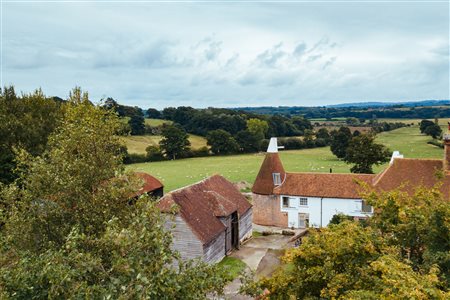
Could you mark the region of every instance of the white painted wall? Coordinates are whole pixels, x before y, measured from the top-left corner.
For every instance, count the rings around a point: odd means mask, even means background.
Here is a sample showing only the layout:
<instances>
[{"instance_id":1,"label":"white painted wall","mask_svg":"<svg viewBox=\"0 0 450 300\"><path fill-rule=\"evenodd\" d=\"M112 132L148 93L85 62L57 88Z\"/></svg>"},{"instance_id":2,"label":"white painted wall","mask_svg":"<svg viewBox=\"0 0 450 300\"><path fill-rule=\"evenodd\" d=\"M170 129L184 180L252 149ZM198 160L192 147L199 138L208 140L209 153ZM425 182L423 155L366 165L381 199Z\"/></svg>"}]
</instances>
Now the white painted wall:
<instances>
[{"instance_id":1,"label":"white painted wall","mask_svg":"<svg viewBox=\"0 0 450 300\"><path fill-rule=\"evenodd\" d=\"M366 213L362 212L362 199L323 198L295 196L288 196L282 195L279 197L280 211L288 213L288 226L298 228L299 226L299 213L304 213L309 214L309 227L326 227L333 216L334 215L340 213L355 217L367 217L372 215L372 213ZM289 207L283 207L282 197L289 197ZM306 206L300 205L300 198L308 198L308 203Z\"/></svg>"}]
</instances>

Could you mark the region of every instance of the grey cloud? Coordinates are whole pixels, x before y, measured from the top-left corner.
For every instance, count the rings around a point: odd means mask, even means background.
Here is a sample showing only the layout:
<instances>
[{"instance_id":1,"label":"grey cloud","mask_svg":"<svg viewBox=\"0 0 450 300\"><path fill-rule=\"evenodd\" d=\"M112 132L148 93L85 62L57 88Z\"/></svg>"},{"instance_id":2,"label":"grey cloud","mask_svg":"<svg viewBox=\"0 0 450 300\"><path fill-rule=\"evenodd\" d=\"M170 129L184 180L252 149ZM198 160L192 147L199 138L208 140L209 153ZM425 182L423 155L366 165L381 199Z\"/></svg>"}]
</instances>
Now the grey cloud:
<instances>
[{"instance_id":1,"label":"grey cloud","mask_svg":"<svg viewBox=\"0 0 450 300\"><path fill-rule=\"evenodd\" d=\"M305 52L307 47L306 43L302 42L303 43L299 43L294 50L293 54L297 56L302 56Z\"/></svg>"},{"instance_id":2,"label":"grey cloud","mask_svg":"<svg viewBox=\"0 0 450 300\"><path fill-rule=\"evenodd\" d=\"M275 67L277 63L280 59L286 55L286 52L285 52L281 49L282 45L281 41L279 44L275 45L270 49L269 49L258 55L256 59L258 63L260 66Z\"/></svg>"},{"instance_id":3,"label":"grey cloud","mask_svg":"<svg viewBox=\"0 0 450 300\"><path fill-rule=\"evenodd\" d=\"M325 63L322 68L322 70L324 70L328 68L329 67L334 64L337 58L335 57L333 57L331 58L325 62Z\"/></svg>"}]
</instances>

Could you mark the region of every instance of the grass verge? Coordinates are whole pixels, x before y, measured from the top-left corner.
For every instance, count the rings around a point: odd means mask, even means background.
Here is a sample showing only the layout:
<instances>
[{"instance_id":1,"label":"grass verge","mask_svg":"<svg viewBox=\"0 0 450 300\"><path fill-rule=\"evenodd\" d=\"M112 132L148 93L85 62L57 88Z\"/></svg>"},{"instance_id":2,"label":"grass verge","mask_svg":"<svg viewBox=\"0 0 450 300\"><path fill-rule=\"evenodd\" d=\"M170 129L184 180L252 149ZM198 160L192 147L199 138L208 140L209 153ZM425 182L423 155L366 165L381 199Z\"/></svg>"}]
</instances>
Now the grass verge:
<instances>
[{"instance_id":1,"label":"grass verge","mask_svg":"<svg viewBox=\"0 0 450 300\"><path fill-rule=\"evenodd\" d=\"M223 268L227 274L227 279L230 281L234 280L241 272L245 270L246 266L244 262L239 259L232 257L227 256L219 263L219 267Z\"/></svg>"}]
</instances>

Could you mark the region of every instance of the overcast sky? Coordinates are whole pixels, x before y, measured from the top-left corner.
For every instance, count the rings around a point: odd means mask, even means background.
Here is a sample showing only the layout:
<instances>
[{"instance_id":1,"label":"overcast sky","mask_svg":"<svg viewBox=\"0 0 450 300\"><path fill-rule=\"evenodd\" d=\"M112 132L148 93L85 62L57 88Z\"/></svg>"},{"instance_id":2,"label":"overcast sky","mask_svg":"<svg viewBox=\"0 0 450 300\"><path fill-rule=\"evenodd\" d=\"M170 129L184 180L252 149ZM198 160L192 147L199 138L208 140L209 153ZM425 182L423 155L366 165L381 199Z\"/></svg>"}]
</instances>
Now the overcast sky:
<instances>
[{"instance_id":1,"label":"overcast sky","mask_svg":"<svg viewBox=\"0 0 450 300\"><path fill-rule=\"evenodd\" d=\"M3 66L3 85L13 84L19 91L29 92L40 86L46 95L55 95L65 98L74 86L79 86L88 91L93 101L110 96L124 104L161 108L169 106L220 107L279 105L321 105L348 102L381 101L403 101L429 99L449 99L449 2L415 3L411 2L381 3L322 2L284 3L189 3L85 2L81 3L15 2L3 2Z\"/></svg>"}]
</instances>

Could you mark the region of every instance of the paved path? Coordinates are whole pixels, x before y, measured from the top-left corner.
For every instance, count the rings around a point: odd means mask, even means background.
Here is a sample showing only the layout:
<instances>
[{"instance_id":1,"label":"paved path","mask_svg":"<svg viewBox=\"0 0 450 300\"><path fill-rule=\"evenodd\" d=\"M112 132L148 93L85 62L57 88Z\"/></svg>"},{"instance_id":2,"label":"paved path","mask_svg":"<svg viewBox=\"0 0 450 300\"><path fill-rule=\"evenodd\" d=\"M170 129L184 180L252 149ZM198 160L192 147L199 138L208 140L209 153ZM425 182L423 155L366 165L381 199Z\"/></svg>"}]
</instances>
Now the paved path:
<instances>
[{"instance_id":1,"label":"paved path","mask_svg":"<svg viewBox=\"0 0 450 300\"><path fill-rule=\"evenodd\" d=\"M292 236L285 236L278 234L263 236L253 238L241 246L240 250L235 250L230 256L241 260L246 263L250 270L254 271L257 278L261 278L263 276L270 276L280 264L280 256L283 255L285 249L289 241ZM236 279L225 287L225 299L232 299L236 300L247 299L251 299L253 298L237 294L241 284L239 279Z\"/></svg>"}]
</instances>

